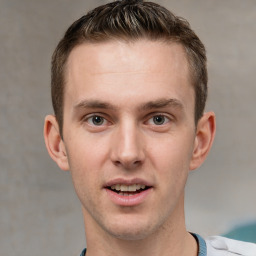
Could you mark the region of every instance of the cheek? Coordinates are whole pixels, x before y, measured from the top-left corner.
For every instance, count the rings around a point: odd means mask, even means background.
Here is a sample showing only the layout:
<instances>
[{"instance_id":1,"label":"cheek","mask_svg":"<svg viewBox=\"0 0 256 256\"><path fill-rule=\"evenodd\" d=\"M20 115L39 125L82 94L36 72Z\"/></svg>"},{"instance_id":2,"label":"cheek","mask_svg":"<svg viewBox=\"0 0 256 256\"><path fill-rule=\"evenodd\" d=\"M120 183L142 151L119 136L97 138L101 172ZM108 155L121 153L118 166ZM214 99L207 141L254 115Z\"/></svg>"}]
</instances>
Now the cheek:
<instances>
[{"instance_id":1,"label":"cheek","mask_svg":"<svg viewBox=\"0 0 256 256\"><path fill-rule=\"evenodd\" d=\"M191 137L180 136L180 138L178 137L171 138L166 137L162 140L161 141L156 139L155 141L151 141L149 145L155 145L148 148L148 153L149 153L154 165L163 167L163 169L173 168L175 167L179 169L187 169L189 166L190 160L192 156L193 148L193 139L191 139Z\"/></svg>"},{"instance_id":2,"label":"cheek","mask_svg":"<svg viewBox=\"0 0 256 256\"><path fill-rule=\"evenodd\" d=\"M70 167L70 171L75 191L80 201L84 208L88 211L88 206L93 212L97 205L99 192L98 188L100 185L99 177L101 177L98 172L99 168L97 166L97 159L93 159L93 155L90 150L86 150L82 152L76 152L78 153L69 155Z\"/></svg>"},{"instance_id":3,"label":"cheek","mask_svg":"<svg viewBox=\"0 0 256 256\"><path fill-rule=\"evenodd\" d=\"M166 189L180 190L184 185L188 176L190 160L192 155L193 146L191 138L183 138L182 141L177 138L173 139L167 139L161 143L157 146L151 149L151 157L154 167L158 172L159 179L161 179L161 184L166 184Z\"/></svg>"},{"instance_id":4,"label":"cheek","mask_svg":"<svg viewBox=\"0 0 256 256\"><path fill-rule=\"evenodd\" d=\"M108 153L108 149L107 147L108 143L107 138L103 136L99 136L98 134L89 134L82 130L82 132L73 135L67 142L67 149L70 167L71 170L81 171L90 170L97 170L102 163L106 158Z\"/></svg>"},{"instance_id":5,"label":"cheek","mask_svg":"<svg viewBox=\"0 0 256 256\"><path fill-rule=\"evenodd\" d=\"M105 150L103 146L99 143L95 143L88 139L81 139L77 140L73 139L67 142L67 155L69 163L70 169L71 174L75 189L79 197L85 197L94 188L99 186L100 180L98 179L102 176L98 173L101 170L101 166L103 162L103 158L105 158Z\"/></svg>"}]
</instances>

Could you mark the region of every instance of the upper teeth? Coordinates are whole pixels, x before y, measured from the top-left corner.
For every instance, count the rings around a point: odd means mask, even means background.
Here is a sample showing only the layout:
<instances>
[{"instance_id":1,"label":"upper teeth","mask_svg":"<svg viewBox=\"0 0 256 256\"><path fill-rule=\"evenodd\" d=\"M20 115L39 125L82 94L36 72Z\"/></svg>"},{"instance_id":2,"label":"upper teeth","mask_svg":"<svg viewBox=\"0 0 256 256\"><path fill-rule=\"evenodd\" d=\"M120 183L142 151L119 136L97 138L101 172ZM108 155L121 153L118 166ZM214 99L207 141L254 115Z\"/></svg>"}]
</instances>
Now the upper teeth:
<instances>
[{"instance_id":1,"label":"upper teeth","mask_svg":"<svg viewBox=\"0 0 256 256\"><path fill-rule=\"evenodd\" d=\"M112 185L111 188L112 190L123 191L132 191L130 192L134 191L133 192L137 190L144 189L145 189L146 186L145 185L135 184L131 185L115 184L117 185Z\"/></svg>"}]
</instances>

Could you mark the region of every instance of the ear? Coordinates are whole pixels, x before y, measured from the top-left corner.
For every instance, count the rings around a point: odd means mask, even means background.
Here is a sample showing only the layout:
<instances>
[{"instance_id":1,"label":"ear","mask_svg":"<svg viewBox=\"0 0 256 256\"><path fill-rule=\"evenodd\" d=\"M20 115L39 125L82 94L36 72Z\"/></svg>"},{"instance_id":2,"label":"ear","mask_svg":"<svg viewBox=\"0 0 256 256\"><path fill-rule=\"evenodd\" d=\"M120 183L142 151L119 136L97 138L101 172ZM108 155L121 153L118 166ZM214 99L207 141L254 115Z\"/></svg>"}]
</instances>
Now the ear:
<instances>
[{"instance_id":1,"label":"ear","mask_svg":"<svg viewBox=\"0 0 256 256\"><path fill-rule=\"evenodd\" d=\"M64 142L61 137L59 131L59 126L55 116L51 115L47 115L45 119L44 130L44 136L46 147L50 156L57 164L61 169L65 171L69 170L69 166L68 161L66 150Z\"/></svg>"},{"instance_id":2,"label":"ear","mask_svg":"<svg viewBox=\"0 0 256 256\"><path fill-rule=\"evenodd\" d=\"M215 135L216 128L215 119L215 114L212 112L206 112L201 118L198 122L195 140L193 153L192 158L190 164L190 170L193 170L197 168L203 163L207 156L212 146Z\"/></svg>"}]
</instances>

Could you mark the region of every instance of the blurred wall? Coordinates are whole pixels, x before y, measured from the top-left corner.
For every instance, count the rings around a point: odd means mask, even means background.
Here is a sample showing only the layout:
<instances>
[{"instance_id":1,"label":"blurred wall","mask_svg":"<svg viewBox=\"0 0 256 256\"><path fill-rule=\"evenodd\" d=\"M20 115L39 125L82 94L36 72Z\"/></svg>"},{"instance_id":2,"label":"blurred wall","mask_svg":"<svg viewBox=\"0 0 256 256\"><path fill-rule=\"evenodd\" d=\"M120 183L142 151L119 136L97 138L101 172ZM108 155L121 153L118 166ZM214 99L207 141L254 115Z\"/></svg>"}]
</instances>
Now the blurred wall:
<instances>
[{"instance_id":1,"label":"blurred wall","mask_svg":"<svg viewBox=\"0 0 256 256\"><path fill-rule=\"evenodd\" d=\"M1 255L24 255L28 256L59 255L77 255L85 244L82 215L79 202L74 193L69 173L60 171L47 154L42 136L44 116L52 111L50 99L50 59L53 51L68 25L90 9L108 1L78 0L0 0L0 154L1 169L0 174L0 241ZM256 123L255 106L256 88L255 84L256 58L255 42L256 38L256 5L254 0L241 1L237 0L175 0L171 1L156 1L167 7L175 13L188 19L192 27L203 41L208 49L210 88L210 94L207 108L215 111L217 115L217 137L212 151L206 163L198 170L191 174L188 181L186 207L188 229L206 236L226 232L234 223L256 219L256 206L255 202L256 186L256 140L255 131Z\"/></svg>"}]
</instances>

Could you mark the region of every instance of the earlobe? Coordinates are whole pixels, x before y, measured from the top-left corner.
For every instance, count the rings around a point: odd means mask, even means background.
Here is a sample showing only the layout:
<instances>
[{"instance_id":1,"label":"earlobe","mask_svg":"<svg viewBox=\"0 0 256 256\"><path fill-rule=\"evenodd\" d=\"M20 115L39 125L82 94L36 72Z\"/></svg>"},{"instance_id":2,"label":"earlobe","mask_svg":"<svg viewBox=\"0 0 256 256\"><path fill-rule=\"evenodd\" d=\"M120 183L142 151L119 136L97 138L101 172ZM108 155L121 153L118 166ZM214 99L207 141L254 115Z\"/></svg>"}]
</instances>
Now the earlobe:
<instances>
[{"instance_id":1,"label":"earlobe","mask_svg":"<svg viewBox=\"0 0 256 256\"><path fill-rule=\"evenodd\" d=\"M59 126L55 116L51 115L47 115L45 119L44 130L44 136L46 147L50 156L58 165L61 169L66 171L69 170L69 166L68 161L65 145L60 135L59 130Z\"/></svg>"},{"instance_id":2,"label":"earlobe","mask_svg":"<svg viewBox=\"0 0 256 256\"><path fill-rule=\"evenodd\" d=\"M193 170L197 168L203 163L207 156L212 146L215 135L216 128L215 119L215 114L212 112L206 112L198 122L197 126L197 130L195 140L193 153L192 158L190 164L190 170Z\"/></svg>"}]
</instances>

